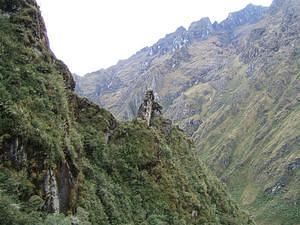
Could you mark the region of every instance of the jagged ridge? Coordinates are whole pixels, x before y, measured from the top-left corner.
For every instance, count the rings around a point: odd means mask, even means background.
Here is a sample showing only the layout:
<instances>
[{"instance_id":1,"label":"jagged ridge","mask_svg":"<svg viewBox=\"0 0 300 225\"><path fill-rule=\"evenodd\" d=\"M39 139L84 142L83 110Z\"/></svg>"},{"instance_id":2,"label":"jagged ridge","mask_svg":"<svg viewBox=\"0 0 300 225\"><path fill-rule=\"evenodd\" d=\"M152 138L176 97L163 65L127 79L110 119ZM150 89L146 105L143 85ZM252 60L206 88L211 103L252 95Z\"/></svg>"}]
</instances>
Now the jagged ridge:
<instances>
[{"instance_id":1,"label":"jagged ridge","mask_svg":"<svg viewBox=\"0 0 300 225\"><path fill-rule=\"evenodd\" d=\"M162 43L168 51L153 51L151 57L151 48L147 48L128 59L108 69L90 74L79 80L78 92L109 109L119 118L126 119L133 117L139 104L141 94L148 87L152 87L165 110L165 115L180 125L196 142L200 156L229 187L233 196L254 213L259 224L295 224L299 219L299 164L299 96L299 42L300 10L299 2L295 0L275 0L268 9L249 6L244 10L233 14L226 20L218 25L211 24L207 18L193 24L191 28L199 39L191 41L187 30L182 28L160 40L155 46L154 50ZM252 14L259 16L252 18Z\"/></svg>"},{"instance_id":2,"label":"jagged ridge","mask_svg":"<svg viewBox=\"0 0 300 225\"><path fill-rule=\"evenodd\" d=\"M223 186L210 174L196 157L193 145L178 128L172 127L161 116L153 119L149 128L144 121L136 121L125 123L118 123L111 114L88 100L77 96L73 91L74 82L68 69L62 62L58 61L49 48L45 28L37 4L31 0L14 1L8 0L0 0L0 142L0 224L12 225L55 224L140 224L148 225L159 224L197 224L201 223L222 224L253 224L252 220L231 200Z\"/></svg>"}]
</instances>

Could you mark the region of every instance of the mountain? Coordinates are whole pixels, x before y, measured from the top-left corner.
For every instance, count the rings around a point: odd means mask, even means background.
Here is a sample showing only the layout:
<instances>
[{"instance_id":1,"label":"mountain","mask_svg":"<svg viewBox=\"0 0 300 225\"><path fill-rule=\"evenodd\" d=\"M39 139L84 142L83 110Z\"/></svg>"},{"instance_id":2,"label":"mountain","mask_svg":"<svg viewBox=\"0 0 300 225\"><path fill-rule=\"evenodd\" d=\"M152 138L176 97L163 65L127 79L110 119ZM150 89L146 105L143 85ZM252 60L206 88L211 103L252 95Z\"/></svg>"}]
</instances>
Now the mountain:
<instances>
[{"instance_id":1,"label":"mountain","mask_svg":"<svg viewBox=\"0 0 300 225\"><path fill-rule=\"evenodd\" d=\"M107 111L86 99L77 96L74 92L75 83L68 68L54 56L50 49L45 26L37 4L34 0L0 0L0 157L0 224L6 225L65 224L103 225L138 224L148 225L221 224L254 224L251 218L233 202L222 184L201 163L191 140L185 137L184 133L155 111L160 109L159 104L153 100L153 94L142 103L140 110L141 118L128 122L119 122Z\"/></svg>"},{"instance_id":2,"label":"mountain","mask_svg":"<svg viewBox=\"0 0 300 225\"><path fill-rule=\"evenodd\" d=\"M205 71L198 71L195 76L196 71L191 71L191 68L184 68L184 64L189 65L193 62L199 64L200 59L195 57L204 54L197 50L205 50L203 49L196 49L196 44L202 45L212 38L217 36L220 40L212 43L215 48L230 47L229 45L234 37L233 30L241 25L254 23L262 18L267 9L264 7L248 5L245 9L239 12L233 13L224 21L219 24L217 23L212 24L209 18L204 18L191 24L188 30L182 27L180 27L173 33L167 35L151 47L147 47L138 52L127 60L120 61L117 65L113 66L106 70L102 70L92 73L86 75L82 78L76 75L77 84L76 89L79 94L86 96L101 105L105 106L109 109L120 119L129 119L135 117L139 103L141 100L140 94L136 96L136 93L143 93L148 86L154 89L161 100L166 107L172 104L182 91L192 85L196 82L194 76L204 77L201 73L206 73L205 69L196 69ZM166 83L174 80L179 84ZM188 69L188 74L180 69ZM219 60L226 58L223 55ZM224 54L219 51L219 55ZM172 78L168 79L167 75ZM177 85L180 90L176 89ZM201 60L205 64L205 60ZM173 88L168 86L175 86ZM200 65L194 65L199 67ZM195 52L190 51L195 50Z\"/></svg>"},{"instance_id":3,"label":"mountain","mask_svg":"<svg viewBox=\"0 0 300 225\"><path fill-rule=\"evenodd\" d=\"M164 116L174 121L192 137L196 144L198 155L228 187L233 197L254 215L258 224L294 224L299 224L300 194L300 119L300 4L299 0L275 0L269 8L251 5L238 12L231 13L227 19L220 23L212 23L207 17L195 22L187 29L180 27L173 33L167 35L152 46L143 49L126 60L120 61L117 65L88 74L83 77L78 77L77 92L111 111L117 118L125 120L135 117L142 94L147 88L152 88L163 107Z\"/></svg>"}]
</instances>

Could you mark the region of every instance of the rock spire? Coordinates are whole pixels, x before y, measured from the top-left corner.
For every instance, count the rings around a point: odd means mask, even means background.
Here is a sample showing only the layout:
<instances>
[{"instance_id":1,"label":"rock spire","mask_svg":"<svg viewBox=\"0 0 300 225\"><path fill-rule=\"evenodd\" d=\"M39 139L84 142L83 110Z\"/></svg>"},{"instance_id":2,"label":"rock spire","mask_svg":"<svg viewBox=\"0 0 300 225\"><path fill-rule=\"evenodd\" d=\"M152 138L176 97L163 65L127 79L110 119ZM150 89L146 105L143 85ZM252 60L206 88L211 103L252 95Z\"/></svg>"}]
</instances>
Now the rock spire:
<instances>
[{"instance_id":1,"label":"rock spire","mask_svg":"<svg viewBox=\"0 0 300 225\"><path fill-rule=\"evenodd\" d=\"M151 119L154 117L162 114L161 109L162 111L162 106L158 103L155 101L155 97L153 91L154 90L147 90L142 104L140 106L138 112L138 118L139 118L146 121L148 126L150 126L151 122Z\"/></svg>"}]
</instances>

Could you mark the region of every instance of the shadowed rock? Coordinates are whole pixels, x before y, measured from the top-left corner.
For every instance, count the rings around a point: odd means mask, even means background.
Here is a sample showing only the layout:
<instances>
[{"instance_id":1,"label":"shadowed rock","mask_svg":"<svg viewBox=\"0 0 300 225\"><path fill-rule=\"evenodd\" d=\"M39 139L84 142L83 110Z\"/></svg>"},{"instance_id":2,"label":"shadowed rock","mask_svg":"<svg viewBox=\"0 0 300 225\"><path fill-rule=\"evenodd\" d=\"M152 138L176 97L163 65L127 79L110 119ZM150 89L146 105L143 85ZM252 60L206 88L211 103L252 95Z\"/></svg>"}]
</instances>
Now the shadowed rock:
<instances>
[{"instance_id":1,"label":"shadowed rock","mask_svg":"<svg viewBox=\"0 0 300 225\"><path fill-rule=\"evenodd\" d=\"M150 126L151 120L154 117L158 115L161 115L162 106L158 103L155 100L154 94L152 90L148 90L145 95L144 101L143 102L139 108L138 113L138 118L147 121L148 126Z\"/></svg>"}]
</instances>

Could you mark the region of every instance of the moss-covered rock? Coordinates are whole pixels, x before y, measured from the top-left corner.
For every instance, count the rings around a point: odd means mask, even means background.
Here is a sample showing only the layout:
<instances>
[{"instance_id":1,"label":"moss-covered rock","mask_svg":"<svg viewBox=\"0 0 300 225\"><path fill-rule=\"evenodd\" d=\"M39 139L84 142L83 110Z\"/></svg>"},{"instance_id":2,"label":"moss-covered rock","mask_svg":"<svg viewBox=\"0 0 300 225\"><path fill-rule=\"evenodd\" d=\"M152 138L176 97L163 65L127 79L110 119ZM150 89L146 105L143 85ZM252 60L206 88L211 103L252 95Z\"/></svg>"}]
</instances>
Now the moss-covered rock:
<instances>
[{"instance_id":1,"label":"moss-covered rock","mask_svg":"<svg viewBox=\"0 0 300 225\"><path fill-rule=\"evenodd\" d=\"M135 224L153 225L162 224L237 224L253 224L253 220L233 202L224 188L216 178L209 173L199 160L192 143L179 129L172 127L170 121L157 117L150 128L145 122L137 120L126 123L118 123L109 112L73 93L74 83L70 73L64 64L56 59L49 48L45 29L37 4L32 0L7 1L1 0L0 5L0 157L0 224L26 225L41 224Z\"/></svg>"}]
</instances>

